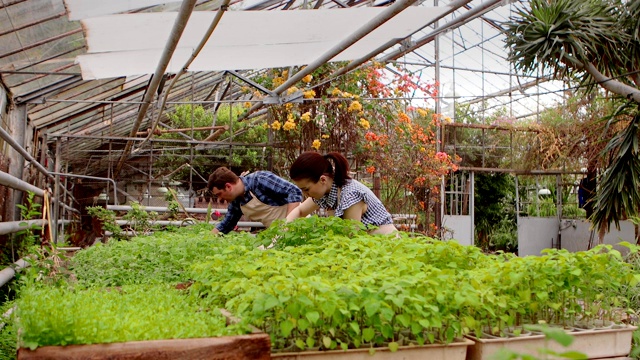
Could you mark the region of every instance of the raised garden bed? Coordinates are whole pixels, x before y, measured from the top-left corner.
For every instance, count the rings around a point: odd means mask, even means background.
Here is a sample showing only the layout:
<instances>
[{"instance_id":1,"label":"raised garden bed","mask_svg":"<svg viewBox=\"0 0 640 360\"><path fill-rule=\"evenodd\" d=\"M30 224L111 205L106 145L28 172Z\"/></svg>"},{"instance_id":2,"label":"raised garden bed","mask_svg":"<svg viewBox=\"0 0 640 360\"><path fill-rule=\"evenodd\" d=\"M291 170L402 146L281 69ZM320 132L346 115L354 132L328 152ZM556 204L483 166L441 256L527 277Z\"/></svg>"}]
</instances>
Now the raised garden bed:
<instances>
[{"instance_id":1,"label":"raised garden bed","mask_svg":"<svg viewBox=\"0 0 640 360\"><path fill-rule=\"evenodd\" d=\"M130 359L141 360L216 360L265 360L270 358L270 343L268 334L250 334L246 335L229 336L212 338L136 341L120 343L59 346L46 346L31 350L23 348L18 349L17 360L75 360L85 359L100 360Z\"/></svg>"},{"instance_id":2,"label":"raised garden bed","mask_svg":"<svg viewBox=\"0 0 640 360\"><path fill-rule=\"evenodd\" d=\"M590 359L608 358L620 356L627 356L631 350L632 334L638 327L629 325L620 325L610 329L595 330L567 331L574 339L570 345L565 347L553 341L548 340L544 335L534 335L504 338L495 338L487 339L468 336L474 343L468 348L467 360L486 360L493 359L495 354L501 349L507 349L518 353L539 356L541 348L560 353L571 350L583 353Z\"/></svg>"},{"instance_id":3,"label":"raised garden bed","mask_svg":"<svg viewBox=\"0 0 640 360\"><path fill-rule=\"evenodd\" d=\"M466 339L462 339L461 341L448 344L434 344L419 346L400 346L397 351L393 352L388 348L367 348L343 350L319 351L309 351L290 353L273 353L270 358L280 360L423 360L427 359L432 360L465 360L467 355L468 347L473 345L473 341Z\"/></svg>"}]
</instances>

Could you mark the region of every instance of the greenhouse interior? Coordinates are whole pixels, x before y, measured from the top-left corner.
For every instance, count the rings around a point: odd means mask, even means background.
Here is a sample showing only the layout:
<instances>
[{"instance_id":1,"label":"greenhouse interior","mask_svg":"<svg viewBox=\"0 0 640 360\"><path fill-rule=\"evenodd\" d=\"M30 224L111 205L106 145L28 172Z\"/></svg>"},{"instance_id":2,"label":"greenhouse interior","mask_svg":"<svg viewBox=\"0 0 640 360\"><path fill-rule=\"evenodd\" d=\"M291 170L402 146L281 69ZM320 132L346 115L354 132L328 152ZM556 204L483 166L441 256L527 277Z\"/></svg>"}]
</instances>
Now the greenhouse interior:
<instances>
[{"instance_id":1,"label":"greenhouse interior","mask_svg":"<svg viewBox=\"0 0 640 360\"><path fill-rule=\"evenodd\" d=\"M0 0L0 359L436 359L640 359L640 234L640 0Z\"/></svg>"}]
</instances>

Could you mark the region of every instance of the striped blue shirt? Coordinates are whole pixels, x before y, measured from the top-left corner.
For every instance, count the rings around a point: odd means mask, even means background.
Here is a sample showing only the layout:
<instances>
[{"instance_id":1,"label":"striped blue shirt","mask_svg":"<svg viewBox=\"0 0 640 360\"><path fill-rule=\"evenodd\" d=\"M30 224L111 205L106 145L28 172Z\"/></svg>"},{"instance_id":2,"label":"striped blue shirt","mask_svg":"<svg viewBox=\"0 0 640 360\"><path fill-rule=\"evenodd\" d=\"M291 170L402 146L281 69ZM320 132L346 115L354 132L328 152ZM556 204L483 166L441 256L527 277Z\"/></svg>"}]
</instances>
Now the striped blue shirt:
<instances>
[{"instance_id":1,"label":"striped blue shirt","mask_svg":"<svg viewBox=\"0 0 640 360\"><path fill-rule=\"evenodd\" d=\"M267 205L274 206L282 206L291 203L302 201L302 192L298 187L286 180L268 171L256 171L240 178L244 185L245 189L244 195L237 198L230 203L228 207L228 211L225 218L215 227L221 232L226 234L234 229L243 214L240 206L246 204L253 199L251 193L255 194L258 200Z\"/></svg>"}]
</instances>

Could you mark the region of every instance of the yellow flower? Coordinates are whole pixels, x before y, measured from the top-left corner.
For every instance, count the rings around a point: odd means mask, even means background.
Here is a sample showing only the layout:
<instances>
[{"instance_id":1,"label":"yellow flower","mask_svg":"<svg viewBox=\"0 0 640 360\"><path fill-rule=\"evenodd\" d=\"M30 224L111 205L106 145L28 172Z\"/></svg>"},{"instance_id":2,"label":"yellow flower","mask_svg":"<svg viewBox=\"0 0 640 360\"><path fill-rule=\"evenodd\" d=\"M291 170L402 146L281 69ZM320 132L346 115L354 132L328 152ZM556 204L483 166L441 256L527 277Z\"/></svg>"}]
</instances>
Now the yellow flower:
<instances>
[{"instance_id":1,"label":"yellow flower","mask_svg":"<svg viewBox=\"0 0 640 360\"><path fill-rule=\"evenodd\" d=\"M275 77L272 81L274 87L276 87L284 83L284 79L281 77Z\"/></svg>"},{"instance_id":2,"label":"yellow flower","mask_svg":"<svg viewBox=\"0 0 640 360\"><path fill-rule=\"evenodd\" d=\"M370 128L370 124L365 118L361 118L359 121L359 123L364 129L368 129Z\"/></svg>"},{"instance_id":3,"label":"yellow flower","mask_svg":"<svg viewBox=\"0 0 640 360\"><path fill-rule=\"evenodd\" d=\"M287 103L284 105L286 110L289 111L293 108L293 103Z\"/></svg>"},{"instance_id":4,"label":"yellow flower","mask_svg":"<svg viewBox=\"0 0 640 360\"><path fill-rule=\"evenodd\" d=\"M293 122L295 119L294 115L291 113L290 112L287 116L287 122Z\"/></svg>"},{"instance_id":5,"label":"yellow flower","mask_svg":"<svg viewBox=\"0 0 640 360\"><path fill-rule=\"evenodd\" d=\"M444 119L445 123L449 124L453 122L452 121L451 117L447 116Z\"/></svg>"},{"instance_id":6,"label":"yellow flower","mask_svg":"<svg viewBox=\"0 0 640 360\"><path fill-rule=\"evenodd\" d=\"M315 139L312 144L311 147L317 150L321 147L321 141L317 139Z\"/></svg>"},{"instance_id":7,"label":"yellow flower","mask_svg":"<svg viewBox=\"0 0 640 360\"><path fill-rule=\"evenodd\" d=\"M358 111L362 110L362 105L357 101L352 101L347 110L351 112L352 111Z\"/></svg>"},{"instance_id":8,"label":"yellow flower","mask_svg":"<svg viewBox=\"0 0 640 360\"><path fill-rule=\"evenodd\" d=\"M420 116L427 117L428 113L427 111L421 108L418 108L417 111Z\"/></svg>"},{"instance_id":9,"label":"yellow flower","mask_svg":"<svg viewBox=\"0 0 640 360\"><path fill-rule=\"evenodd\" d=\"M262 124L262 126L265 130L266 129L269 127L268 122L267 124L266 122Z\"/></svg>"},{"instance_id":10,"label":"yellow flower","mask_svg":"<svg viewBox=\"0 0 640 360\"><path fill-rule=\"evenodd\" d=\"M293 86L287 89L287 95L290 95L296 92L297 90L298 92L298 88L294 86Z\"/></svg>"},{"instance_id":11,"label":"yellow flower","mask_svg":"<svg viewBox=\"0 0 640 360\"><path fill-rule=\"evenodd\" d=\"M248 92L249 94L251 90L250 89L248 86L242 86L241 89L242 93L248 94Z\"/></svg>"},{"instance_id":12,"label":"yellow flower","mask_svg":"<svg viewBox=\"0 0 640 360\"><path fill-rule=\"evenodd\" d=\"M310 83L312 81L313 77L311 74L310 74L306 75L306 76L302 78L302 81L305 83Z\"/></svg>"},{"instance_id":13,"label":"yellow flower","mask_svg":"<svg viewBox=\"0 0 640 360\"><path fill-rule=\"evenodd\" d=\"M283 126L283 130L288 131L292 130L296 128L296 123L293 121L287 121Z\"/></svg>"},{"instance_id":14,"label":"yellow flower","mask_svg":"<svg viewBox=\"0 0 640 360\"><path fill-rule=\"evenodd\" d=\"M280 129L282 126L282 124L277 120L275 121L271 124L271 128L274 130L280 130Z\"/></svg>"},{"instance_id":15,"label":"yellow flower","mask_svg":"<svg viewBox=\"0 0 640 360\"><path fill-rule=\"evenodd\" d=\"M289 77L288 76L288 70L284 70L282 73L282 77L285 78Z\"/></svg>"},{"instance_id":16,"label":"yellow flower","mask_svg":"<svg viewBox=\"0 0 640 360\"><path fill-rule=\"evenodd\" d=\"M419 151L420 149L420 152L426 152L426 148L424 147L420 147Z\"/></svg>"},{"instance_id":17,"label":"yellow flower","mask_svg":"<svg viewBox=\"0 0 640 360\"><path fill-rule=\"evenodd\" d=\"M301 115L301 120L306 121L304 122L309 122L311 118L311 116L310 112L305 112L305 113Z\"/></svg>"},{"instance_id":18,"label":"yellow flower","mask_svg":"<svg viewBox=\"0 0 640 360\"><path fill-rule=\"evenodd\" d=\"M328 139L330 136L326 134L324 134L320 137L323 139Z\"/></svg>"},{"instance_id":19,"label":"yellow flower","mask_svg":"<svg viewBox=\"0 0 640 360\"><path fill-rule=\"evenodd\" d=\"M303 91L303 97L306 98L314 98L316 94L317 93L313 90Z\"/></svg>"},{"instance_id":20,"label":"yellow flower","mask_svg":"<svg viewBox=\"0 0 640 360\"><path fill-rule=\"evenodd\" d=\"M250 108L251 106L251 102L248 102L248 101L244 103L244 107L246 108Z\"/></svg>"},{"instance_id":21,"label":"yellow flower","mask_svg":"<svg viewBox=\"0 0 640 360\"><path fill-rule=\"evenodd\" d=\"M336 96L340 96L342 93L340 89L336 88L334 88L331 93L331 95Z\"/></svg>"}]
</instances>

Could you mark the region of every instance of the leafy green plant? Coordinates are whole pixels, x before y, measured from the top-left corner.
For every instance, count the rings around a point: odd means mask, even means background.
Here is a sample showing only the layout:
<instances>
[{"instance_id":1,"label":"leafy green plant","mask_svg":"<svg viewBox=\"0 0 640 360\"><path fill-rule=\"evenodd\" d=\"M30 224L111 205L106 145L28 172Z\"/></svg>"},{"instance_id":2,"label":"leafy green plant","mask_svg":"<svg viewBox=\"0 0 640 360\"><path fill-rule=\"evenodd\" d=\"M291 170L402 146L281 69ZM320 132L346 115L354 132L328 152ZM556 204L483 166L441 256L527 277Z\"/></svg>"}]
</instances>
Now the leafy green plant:
<instances>
[{"instance_id":1,"label":"leafy green plant","mask_svg":"<svg viewBox=\"0 0 640 360\"><path fill-rule=\"evenodd\" d=\"M102 230L110 232L112 237L116 239L122 239L123 235L121 227L116 223L116 213L103 207L97 206L93 206L86 208L89 215L97 219L102 225Z\"/></svg>"},{"instance_id":2,"label":"leafy green plant","mask_svg":"<svg viewBox=\"0 0 640 360\"><path fill-rule=\"evenodd\" d=\"M14 301L8 301L0 306L0 360L16 360L17 342L17 328L15 325L15 318L12 313L7 316L5 316L15 305Z\"/></svg>"},{"instance_id":3,"label":"leafy green plant","mask_svg":"<svg viewBox=\"0 0 640 360\"><path fill-rule=\"evenodd\" d=\"M192 263L197 263L212 255L216 254L226 247L236 243L252 243L256 240L250 236L239 233L233 236L217 237L211 234L211 225L205 224L198 224L186 227L182 227L173 232L158 232L152 237L137 237L125 242L110 242L106 244L98 244L75 254L70 265L79 283L85 286L109 287L136 284L184 283L190 280L186 273Z\"/></svg>"},{"instance_id":4,"label":"leafy green plant","mask_svg":"<svg viewBox=\"0 0 640 360\"><path fill-rule=\"evenodd\" d=\"M83 290L79 289L54 287L25 289L17 303L17 323L20 329L19 346L34 349L39 346L105 343L161 339L210 337L248 333L247 328L240 325L226 327L226 320L219 312L202 309L196 304L188 302L180 290L173 289L166 285L156 286L131 286L101 289L97 288Z\"/></svg>"},{"instance_id":5,"label":"leafy green plant","mask_svg":"<svg viewBox=\"0 0 640 360\"><path fill-rule=\"evenodd\" d=\"M315 215L298 219L285 224L285 220L277 220L267 229L259 233L257 236L262 245L267 246L271 245L272 241L276 241L275 248L282 249L288 246L298 246L306 244L317 243L321 242L325 236L343 236L350 237L365 234L366 227L359 221L346 220L336 217L320 217Z\"/></svg>"},{"instance_id":6,"label":"leafy green plant","mask_svg":"<svg viewBox=\"0 0 640 360\"><path fill-rule=\"evenodd\" d=\"M141 204L135 201L131 201L130 206L131 204L132 209L127 212L122 218L123 220L127 220L129 226L136 234L139 232L146 234L153 230L154 226L150 223L157 219L158 213L154 211L147 212Z\"/></svg>"},{"instance_id":7,"label":"leafy green plant","mask_svg":"<svg viewBox=\"0 0 640 360\"><path fill-rule=\"evenodd\" d=\"M18 254L24 254L25 250L30 247L37 244L40 239L40 235L37 234L37 231L41 231L42 227L35 224L29 225L26 221L43 217L40 209L42 205L34 201L35 194L32 192L28 192L27 195L26 204L15 204L20 209L21 221L20 226L25 228L16 232L14 237L11 239L18 238Z\"/></svg>"}]
</instances>

